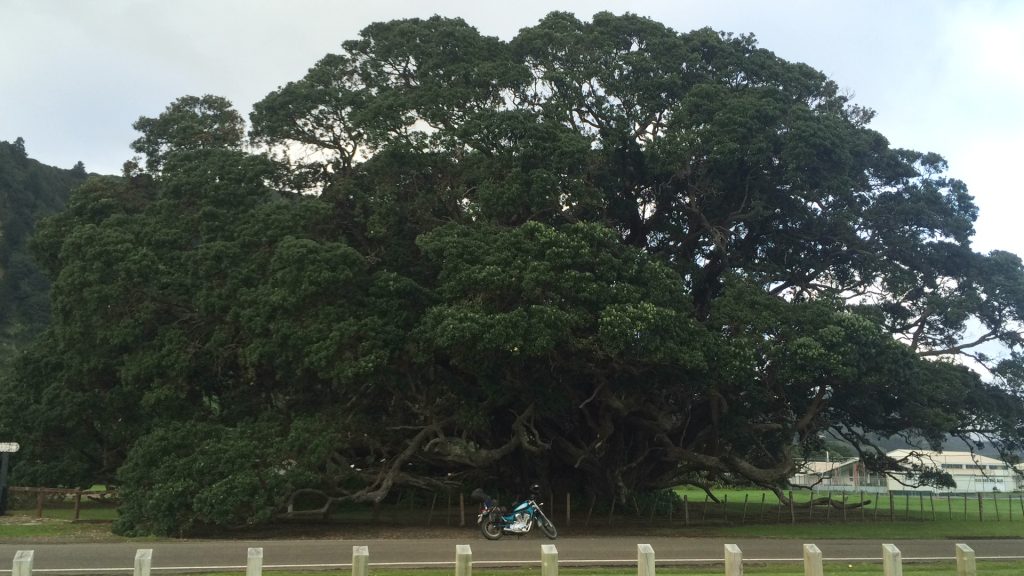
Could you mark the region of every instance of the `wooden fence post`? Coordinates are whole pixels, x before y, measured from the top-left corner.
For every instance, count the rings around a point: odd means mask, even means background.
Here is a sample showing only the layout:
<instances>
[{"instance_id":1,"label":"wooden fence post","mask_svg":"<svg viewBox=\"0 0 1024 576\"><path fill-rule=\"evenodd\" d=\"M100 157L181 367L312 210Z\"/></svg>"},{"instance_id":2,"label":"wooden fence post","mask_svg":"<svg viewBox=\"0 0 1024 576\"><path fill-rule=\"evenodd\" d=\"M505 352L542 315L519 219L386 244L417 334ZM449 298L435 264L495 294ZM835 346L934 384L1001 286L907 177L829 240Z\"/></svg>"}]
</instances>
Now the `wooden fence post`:
<instances>
[{"instance_id":1,"label":"wooden fence post","mask_svg":"<svg viewBox=\"0 0 1024 576\"><path fill-rule=\"evenodd\" d=\"M984 507L982 495L979 491L976 495L977 496L979 512L979 521L983 521L983 505Z\"/></svg>"},{"instance_id":2,"label":"wooden fence post","mask_svg":"<svg viewBox=\"0 0 1024 576\"><path fill-rule=\"evenodd\" d=\"M262 576L263 558L263 547L250 547L248 550L247 557L246 576Z\"/></svg>"},{"instance_id":3,"label":"wooden fence post","mask_svg":"<svg viewBox=\"0 0 1024 576\"><path fill-rule=\"evenodd\" d=\"M891 491L889 494L890 521L893 522L895 521L894 494Z\"/></svg>"},{"instance_id":4,"label":"wooden fence post","mask_svg":"<svg viewBox=\"0 0 1024 576\"><path fill-rule=\"evenodd\" d=\"M957 576L977 576L975 553L968 545L960 543L956 545L955 551L957 566Z\"/></svg>"},{"instance_id":5,"label":"wooden fence post","mask_svg":"<svg viewBox=\"0 0 1024 576\"><path fill-rule=\"evenodd\" d=\"M684 517L684 525L689 527L689 516L688 497L685 493L683 497Z\"/></svg>"},{"instance_id":6,"label":"wooden fence post","mask_svg":"<svg viewBox=\"0 0 1024 576\"><path fill-rule=\"evenodd\" d=\"M650 544L638 544L638 553L637 576L655 576L655 554L653 549Z\"/></svg>"},{"instance_id":7,"label":"wooden fence post","mask_svg":"<svg viewBox=\"0 0 1024 576\"><path fill-rule=\"evenodd\" d=\"M734 544L724 544L725 564L725 576L743 576L742 553L739 547Z\"/></svg>"},{"instance_id":8,"label":"wooden fence post","mask_svg":"<svg viewBox=\"0 0 1024 576\"><path fill-rule=\"evenodd\" d=\"M542 569L541 576L558 576L558 553L555 545L551 544L545 544L541 546L541 555Z\"/></svg>"},{"instance_id":9,"label":"wooden fence post","mask_svg":"<svg viewBox=\"0 0 1024 576\"><path fill-rule=\"evenodd\" d=\"M596 493L592 493L590 502L588 510L587 518L585 522L585 526L589 527L595 505L596 505Z\"/></svg>"},{"instance_id":10,"label":"wooden fence post","mask_svg":"<svg viewBox=\"0 0 1024 576\"><path fill-rule=\"evenodd\" d=\"M369 554L367 546L352 546L352 568L351 572L352 576L367 576L368 572L368 562Z\"/></svg>"},{"instance_id":11,"label":"wooden fence post","mask_svg":"<svg viewBox=\"0 0 1024 576\"><path fill-rule=\"evenodd\" d=\"M968 497L966 491L964 494L964 520L966 521L968 518Z\"/></svg>"},{"instance_id":12,"label":"wooden fence post","mask_svg":"<svg viewBox=\"0 0 1024 576\"><path fill-rule=\"evenodd\" d=\"M42 491L37 491L36 493L37 497L36 502L36 509L35 513L37 519L42 518L44 501L44 495Z\"/></svg>"},{"instance_id":13,"label":"wooden fence post","mask_svg":"<svg viewBox=\"0 0 1024 576\"><path fill-rule=\"evenodd\" d=\"M761 506L760 504L759 515L759 520L763 522L764 516L764 507L766 498L766 494L762 491Z\"/></svg>"},{"instance_id":14,"label":"wooden fence post","mask_svg":"<svg viewBox=\"0 0 1024 576\"><path fill-rule=\"evenodd\" d=\"M884 576L902 576L902 562L900 550L894 544L882 544L883 564L883 570Z\"/></svg>"},{"instance_id":15,"label":"wooden fence post","mask_svg":"<svg viewBox=\"0 0 1024 576\"><path fill-rule=\"evenodd\" d=\"M152 549L139 549L136 553L134 561L133 576L150 576L152 560Z\"/></svg>"},{"instance_id":16,"label":"wooden fence post","mask_svg":"<svg viewBox=\"0 0 1024 576\"><path fill-rule=\"evenodd\" d=\"M12 576L32 576L34 557L34 550L20 550L15 553L12 565Z\"/></svg>"},{"instance_id":17,"label":"wooden fence post","mask_svg":"<svg viewBox=\"0 0 1024 576\"><path fill-rule=\"evenodd\" d=\"M728 523L728 507L727 509L728 501L728 494L725 494L723 500L722 508L723 512L723 519L725 523Z\"/></svg>"},{"instance_id":18,"label":"wooden fence post","mask_svg":"<svg viewBox=\"0 0 1024 576\"><path fill-rule=\"evenodd\" d=\"M791 520L791 524L795 524L795 512L794 505L793 492L789 490L789 504Z\"/></svg>"},{"instance_id":19,"label":"wooden fence post","mask_svg":"<svg viewBox=\"0 0 1024 576\"><path fill-rule=\"evenodd\" d=\"M932 521L936 521L935 513L934 498L934 494L933 492L929 492L929 500L931 511L931 517Z\"/></svg>"},{"instance_id":20,"label":"wooden fence post","mask_svg":"<svg viewBox=\"0 0 1024 576\"><path fill-rule=\"evenodd\" d=\"M456 557L455 576L472 576L472 556L471 547L468 545L456 545Z\"/></svg>"},{"instance_id":21,"label":"wooden fence post","mask_svg":"<svg viewBox=\"0 0 1024 576\"><path fill-rule=\"evenodd\" d=\"M744 493L744 501L741 520L741 524L745 524L749 494Z\"/></svg>"},{"instance_id":22,"label":"wooden fence post","mask_svg":"<svg viewBox=\"0 0 1024 576\"><path fill-rule=\"evenodd\" d=\"M804 572L805 576L823 576L822 554L819 548L814 544L803 544Z\"/></svg>"},{"instance_id":23,"label":"wooden fence post","mask_svg":"<svg viewBox=\"0 0 1024 576\"><path fill-rule=\"evenodd\" d=\"M566 492L565 515L565 523L567 527L571 525L571 492Z\"/></svg>"},{"instance_id":24,"label":"wooden fence post","mask_svg":"<svg viewBox=\"0 0 1024 576\"><path fill-rule=\"evenodd\" d=\"M1000 521L1000 515L998 502L997 495L995 491L993 491L992 494L993 507L995 511L996 517L997 522Z\"/></svg>"},{"instance_id":25,"label":"wooden fence post","mask_svg":"<svg viewBox=\"0 0 1024 576\"><path fill-rule=\"evenodd\" d=\"M830 521L831 512L832 506L832 490L828 490L826 498L827 498L826 513L825 518L827 522Z\"/></svg>"},{"instance_id":26,"label":"wooden fence post","mask_svg":"<svg viewBox=\"0 0 1024 576\"><path fill-rule=\"evenodd\" d=\"M74 521L79 521L80 519L81 500L82 492L80 488L75 490L74 501Z\"/></svg>"},{"instance_id":27,"label":"wooden fence post","mask_svg":"<svg viewBox=\"0 0 1024 576\"><path fill-rule=\"evenodd\" d=\"M464 495L460 490L459 497L460 521L459 526L463 528L466 524L465 507L465 500Z\"/></svg>"}]
</instances>

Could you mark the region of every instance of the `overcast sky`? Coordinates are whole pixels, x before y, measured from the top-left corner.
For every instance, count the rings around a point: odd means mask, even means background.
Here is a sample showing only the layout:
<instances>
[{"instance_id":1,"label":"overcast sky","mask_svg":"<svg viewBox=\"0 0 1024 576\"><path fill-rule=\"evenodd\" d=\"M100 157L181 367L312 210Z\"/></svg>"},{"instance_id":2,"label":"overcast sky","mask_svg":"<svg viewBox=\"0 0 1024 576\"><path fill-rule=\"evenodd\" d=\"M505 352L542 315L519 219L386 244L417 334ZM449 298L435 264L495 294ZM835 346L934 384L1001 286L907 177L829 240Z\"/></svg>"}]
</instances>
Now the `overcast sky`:
<instances>
[{"instance_id":1,"label":"overcast sky","mask_svg":"<svg viewBox=\"0 0 1024 576\"><path fill-rule=\"evenodd\" d=\"M855 102L878 111L872 126L888 137L893 146L938 152L948 159L952 176L965 180L980 206L976 250L1006 249L1024 256L1024 214L1019 173L1024 152L1024 1L944 0L811 0L517 1L506 3L450 0L426 2L373 0L0 0L0 141L24 137L29 155L45 163L68 168L81 159L91 172L116 173L131 154L128 145L136 136L130 125L140 116L154 116L179 95L215 94L229 98L244 115L272 89L301 77L316 61L374 21L438 14L461 17L485 34L508 39L552 10L565 10L587 20L596 11L632 12L653 18L681 32L707 26L724 31L756 34L761 45L788 60L805 62L822 71L855 96Z\"/></svg>"}]
</instances>

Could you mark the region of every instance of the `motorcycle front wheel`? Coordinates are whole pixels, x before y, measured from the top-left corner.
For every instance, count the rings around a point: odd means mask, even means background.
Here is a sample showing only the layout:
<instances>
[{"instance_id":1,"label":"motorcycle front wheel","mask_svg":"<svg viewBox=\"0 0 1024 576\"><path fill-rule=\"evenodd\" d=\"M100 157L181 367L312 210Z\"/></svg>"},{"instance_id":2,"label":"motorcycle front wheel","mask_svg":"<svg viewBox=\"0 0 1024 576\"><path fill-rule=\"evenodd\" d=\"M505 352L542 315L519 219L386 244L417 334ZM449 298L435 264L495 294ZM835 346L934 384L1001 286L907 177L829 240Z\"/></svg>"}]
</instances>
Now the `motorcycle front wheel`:
<instances>
[{"instance_id":1,"label":"motorcycle front wheel","mask_svg":"<svg viewBox=\"0 0 1024 576\"><path fill-rule=\"evenodd\" d=\"M538 524L540 528L547 537L553 540L558 538L557 530L553 524L550 521L543 517L538 518Z\"/></svg>"},{"instance_id":2,"label":"motorcycle front wheel","mask_svg":"<svg viewBox=\"0 0 1024 576\"><path fill-rule=\"evenodd\" d=\"M486 517L480 525L481 532L486 539L491 540L497 540L501 538L503 534L503 530L498 521L494 518L490 517Z\"/></svg>"}]
</instances>

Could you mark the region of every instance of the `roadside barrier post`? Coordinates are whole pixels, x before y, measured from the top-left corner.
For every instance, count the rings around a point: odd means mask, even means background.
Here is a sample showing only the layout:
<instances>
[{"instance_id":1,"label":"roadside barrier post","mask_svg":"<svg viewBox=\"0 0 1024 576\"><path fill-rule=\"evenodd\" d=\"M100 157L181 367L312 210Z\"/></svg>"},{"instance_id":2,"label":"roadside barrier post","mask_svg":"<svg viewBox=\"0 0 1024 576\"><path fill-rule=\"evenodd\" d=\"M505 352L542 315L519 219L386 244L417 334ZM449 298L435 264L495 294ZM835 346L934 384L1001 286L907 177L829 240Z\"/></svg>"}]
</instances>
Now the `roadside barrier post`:
<instances>
[{"instance_id":1,"label":"roadside barrier post","mask_svg":"<svg viewBox=\"0 0 1024 576\"><path fill-rule=\"evenodd\" d=\"M956 551L955 551L957 566L957 576L977 576L975 553L968 545L961 543L956 545Z\"/></svg>"},{"instance_id":2,"label":"roadside barrier post","mask_svg":"<svg viewBox=\"0 0 1024 576\"><path fill-rule=\"evenodd\" d=\"M650 544L638 544L638 553L637 576L655 576L655 556L653 548Z\"/></svg>"},{"instance_id":3,"label":"roadside barrier post","mask_svg":"<svg viewBox=\"0 0 1024 576\"><path fill-rule=\"evenodd\" d=\"M21 550L16 552L13 560L12 569L12 576L31 576L32 574L34 559L34 550Z\"/></svg>"},{"instance_id":4,"label":"roadside barrier post","mask_svg":"<svg viewBox=\"0 0 1024 576\"><path fill-rule=\"evenodd\" d=\"M133 576L150 576L152 560L152 549L139 549L136 553L134 563Z\"/></svg>"},{"instance_id":5,"label":"roadside barrier post","mask_svg":"<svg viewBox=\"0 0 1024 576\"><path fill-rule=\"evenodd\" d=\"M472 554L470 545L456 545L456 557L455 576L472 576Z\"/></svg>"},{"instance_id":6,"label":"roadside barrier post","mask_svg":"<svg viewBox=\"0 0 1024 576\"><path fill-rule=\"evenodd\" d=\"M352 576L367 576L368 572L368 559L369 555L367 546L353 546L352 553Z\"/></svg>"},{"instance_id":7,"label":"roadside barrier post","mask_svg":"<svg viewBox=\"0 0 1024 576\"><path fill-rule=\"evenodd\" d=\"M263 556L263 548L253 548L248 548L247 559L246 576L262 576Z\"/></svg>"},{"instance_id":8,"label":"roadside barrier post","mask_svg":"<svg viewBox=\"0 0 1024 576\"><path fill-rule=\"evenodd\" d=\"M805 576L823 576L822 554L819 548L814 544L803 544L804 572Z\"/></svg>"},{"instance_id":9,"label":"roadside barrier post","mask_svg":"<svg viewBox=\"0 0 1024 576\"><path fill-rule=\"evenodd\" d=\"M884 576L902 576L902 562L900 550L893 544L882 544L883 570Z\"/></svg>"},{"instance_id":10,"label":"roadside barrier post","mask_svg":"<svg viewBox=\"0 0 1024 576\"><path fill-rule=\"evenodd\" d=\"M545 544L541 546L541 551L542 571L541 576L558 576L558 553L555 545L549 544Z\"/></svg>"},{"instance_id":11,"label":"roadside barrier post","mask_svg":"<svg viewBox=\"0 0 1024 576\"><path fill-rule=\"evenodd\" d=\"M734 544L724 544L725 564L725 576L743 576L742 553L739 547Z\"/></svg>"}]
</instances>

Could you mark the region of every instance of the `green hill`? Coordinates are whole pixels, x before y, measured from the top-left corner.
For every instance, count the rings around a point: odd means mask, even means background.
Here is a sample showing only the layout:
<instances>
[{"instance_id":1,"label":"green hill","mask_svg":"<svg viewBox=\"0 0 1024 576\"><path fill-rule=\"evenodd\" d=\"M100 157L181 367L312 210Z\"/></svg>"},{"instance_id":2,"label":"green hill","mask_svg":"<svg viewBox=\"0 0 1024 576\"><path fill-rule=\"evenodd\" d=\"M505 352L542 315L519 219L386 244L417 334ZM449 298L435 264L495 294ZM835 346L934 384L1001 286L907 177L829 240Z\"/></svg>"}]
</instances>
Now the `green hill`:
<instances>
[{"instance_id":1,"label":"green hill","mask_svg":"<svg viewBox=\"0 0 1024 576\"><path fill-rule=\"evenodd\" d=\"M0 141L0 370L18 350L28 343L47 323L49 315L49 281L31 258L28 243L38 221L63 209L71 190L88 177L81 162L71 169L61 169L45 165L28 157L23 140L19 138L12 142Z\"/></svg>"}]
</instances>

